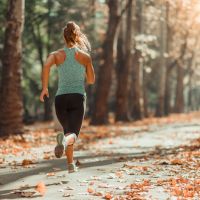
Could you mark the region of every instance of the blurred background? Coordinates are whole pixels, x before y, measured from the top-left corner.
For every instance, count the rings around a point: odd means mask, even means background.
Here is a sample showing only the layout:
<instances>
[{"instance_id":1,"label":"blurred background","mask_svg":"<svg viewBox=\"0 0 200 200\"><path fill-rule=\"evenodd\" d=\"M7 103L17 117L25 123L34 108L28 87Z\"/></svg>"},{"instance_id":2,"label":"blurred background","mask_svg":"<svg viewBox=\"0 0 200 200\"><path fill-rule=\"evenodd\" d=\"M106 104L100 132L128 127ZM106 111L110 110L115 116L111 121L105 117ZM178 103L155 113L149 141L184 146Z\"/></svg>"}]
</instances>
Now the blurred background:
<instances>
[{"instance_id":1,"label":"blurred background","mask_svg":"<svg viewBox=\"0 0 200 200\"><path fill-rule=\"evenodd\" d=\"M96 74L96 85L87 86L87 107L86 118L94 125L100 125L120 121L125 122L139 120L153 116L159 117L166 116L172 113L181 113L199 110L200 100L199 78L200 74L199 66L200 42L200 0L194 0L34 0L30 1L18 0L0 0L0 100L0 135L3 136L14 133L22 133L24 125L40 121L50 121L55 119L54 108L54 98L57 88L57 74L56 67L53 67L49 81L50 98L43 103L38 100L41 90L41 72L43 64L49 53L63 47L64 43L62 33L62 29L69 20L73 20L80 26L82 31L88 36L92 46L91 54Z\"/></svg>"}]
</instances>

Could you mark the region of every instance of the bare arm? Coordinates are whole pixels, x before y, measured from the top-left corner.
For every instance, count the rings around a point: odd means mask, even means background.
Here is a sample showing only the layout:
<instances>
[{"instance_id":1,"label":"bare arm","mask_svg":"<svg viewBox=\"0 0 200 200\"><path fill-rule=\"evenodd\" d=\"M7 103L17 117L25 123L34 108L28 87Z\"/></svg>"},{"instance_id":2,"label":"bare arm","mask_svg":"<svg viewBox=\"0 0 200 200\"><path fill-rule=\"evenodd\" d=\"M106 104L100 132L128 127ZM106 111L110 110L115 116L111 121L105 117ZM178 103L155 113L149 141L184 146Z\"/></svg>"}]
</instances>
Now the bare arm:
<instances>
[{"instance_id":1,"label":"bare arm","mask_svg":"<svg viewBox=\"0 0 200 200\"><path fill-rule=\"evenodd\" d=\"M45 63L44 64L41 76L42 86L42 91L40 97L40 99L43 103L44 101L44 96L47 95L45 96L49 97L48 88L49 75L51 66L53 66L55 63L55 58L54 54L50 54L47 59Z\"/></svg>"},{"instance_id":2,"label":"bare arm","mask_svg":"<svg viewBox=\"0 0 200 200\"><path fill-rule=\"evenodd\" d=\"M86 75L87 83L90 84L94 84L95 80L95 75L93 66L92 61L90 56L88 56L86 60L86 65L85 63L86 69Z\"/></svg>"},{"instance_id":3,"label":"bare arm","mask_svg":"<svg viewBox=\"0 0 200 200\"><path fill-rule=\"evenodd\" d=\"M95 75L93 66L91 56L85 52L81 50L80 50L76 52L75 57L76 60L85 67L86 71L86 80L88 84L94 84L95 80Z\"/></svg>"}]
</instances>

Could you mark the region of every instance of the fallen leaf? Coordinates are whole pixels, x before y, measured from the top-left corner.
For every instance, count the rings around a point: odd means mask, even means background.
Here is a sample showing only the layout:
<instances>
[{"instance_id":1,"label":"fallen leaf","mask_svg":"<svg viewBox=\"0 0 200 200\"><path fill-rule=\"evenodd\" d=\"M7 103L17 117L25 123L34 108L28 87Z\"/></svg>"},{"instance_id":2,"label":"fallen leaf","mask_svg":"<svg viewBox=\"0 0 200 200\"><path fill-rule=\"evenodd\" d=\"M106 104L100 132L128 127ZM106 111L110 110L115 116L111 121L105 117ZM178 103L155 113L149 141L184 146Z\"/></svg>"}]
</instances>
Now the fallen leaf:
<instances>
[{"instance_id":1,"label":"fallen leaf","mask_svg":"<svg viewBox=\"0 0 200 200\"><path fill-rule=\"evenodd\" d=\"M107 178L110 179L112 179L116 178L116 175L112 173L110 173Z\"/></svg>"},{"instance_id":2,"label":"fallen leaf","mask_svg":"<svg viewBox=\"0 0 200 200\"><path fill-rule=\"evenodd\" d=\"M92 194L95 196L103 196L103 193L101 192L96 192Z\"/></svg>"},{"instance_id":3,"label":"fallen leaf","mask_svg":"<svg viewBox=\"0 0 200 200\"><path fill-rule=\"evenodd\" d=\"M109 194L111 193L106 193L104 197L106 200L108 200L112 199L113 195Z\"/></svg>"},{"instance_id":4,"label":"fallen leaf","mask_svg":"<svg viewBox=\"0 0 200 200\"><path fill-rule=\"evenodd\" d=\"M61 184L66 184L70 181L61 181Z\"/></svg>"},{"instance_id":5,"label":"fallen leaf","mask_svg":"<svg viewBox=\"0 0 200 200\"><path fill-rule=\"evenodd\" d=\"M127 160L127 157L125 157L121 156L117 158L118 161L121 162L119 161L123 161Z\"/></svg>"},{"instance_id":6,"label":"fallen leaf","mask_svg":"<svg viewBox=\"0 0 200 200\"><path fill-rule=\"evenodd\" d=\"M94 185L94 183L96 182L92 181L88 184L90 185Z\"/></svg>"},{"instance_id":7,"label":"fallen leaf","mask_svg":"<svg viewBox=\"0 0 200 200\"><path fill-rule=\"evenodd\" d=\"M89 193L94 193L94 189L90 187L87 189L88 194Z\"/></svg>"},{"instance_id":8,"label":"fallen leaf","mask_svg":"<svg viewBox=\"0 0 200 200\"><path fill-rule=\"evenodd\" d=\"M18 191L18 190L13 193L18 194L22 197L33 197L35 193L34 191Z\"/></svg>"},{"instance_id":9,"label":"fallen leaf","mask_svg":"<svg viewBox=\"0 0 200 200\"><path fill-rule=\"evenodd\" d=\"M26 166L31 164L35 164L34 163L33 161L28 159L24 159L22 162L22 166Z\"/></svg>"},{"instance_id":10,"label":"fallen leaf","mask_svg":"<svg viewBox=\"0 0 200 200\"><path fill-rule=\"evenodd\" d=\"M43 182L39 182L36 186L36 191L38 191L43 197L46 192L46 187L44 183Z\"/></svg>"},{"instance_id":11,"label":"fallen leaf","mask_svg":"<svg viewBox=\"0 0 200 200\"><path fill-rule=\"evenodd\" d=\"M170 164L166 161L162 161L158 163L161 165L166 165Z\"/></svg>"},{"instance_id":12,"label":"fallen leaf","mask_svg":"<svg viewBox=\"0 0 200 200\"><path fill-rule=\"evenodd\" d=\"M48 160L50 160L51 156L49 155L44 155L43 159Z\"/></svg>"},{"instance_id":13,"label":"fallen leaf","mask_svg":"<svg viewBox=\"0 0 200 200\"><path fill-rule=\"evenodd\" d=\"M194 191L183 190L183 196L187 198L188 197L194 197Z\"/></svg>"},{"instance_id":14,"label":"fallen leaf","mask_svg":"<svg viewBox=\"0 0 200 200\"><path fill-rule=\"evenodd\" d=\"M46 174L48 177L53 176L55 176L55 173L53 172L48 173Z\"/></svg>"},{"instance_id":15,"label":"fallen leaf","mask_svg":"<svg viewBox=\"0 0 200 200\"><path fill-rule=\"evenodd\" d=\"M53 171L58 171L62 169L59 168L53 168Z\"/></svg>"},{"instance_id":16,"label":"fallen leaf","mask_svg":"<svg viewBox=\"0 0 200 200\"><path fill-rule=\"evenodd\" d=\"M145 166L143 166L142 169L143 171L147 171L149 169Z\"/></svg>"},{"instance_id":17,"label":"fallen leaf","mask_svg":"<svg viewBox=\"0 0 200 200\"><path fill-rule=\"evenodd\" d=\"M179 159L173 159L173 161L172 159L170 163L173 165L182 165L183 163L184 162Z\"/></svg>"},{"instance_id":18,"label":"fallen leaf","mask_svg":"<svg viewBox=\"0 0 200 200\"><path fill-rule=\"evenodd\" d=\"M69 186L68 186L63 189L68 190L73 190L75 189Z\"/></svg>"},{"instance_id":19,"label":"fallen leaf","mask_svg":"<svg viewBox=\"0 0 200 200\"><path fill-rule=\"evenodd\" d=\"M109 185L105 183L102 183L97 186L100 188L109 188Z\"/></svg>"},{"instance_id":20,"label":"fallen leaf","mask_svg":"<svg viewBox=\"0 0 200 200\"><path fill-rule=\"evenodd\" d=\"M70 197L72 195L68 193L64 193L63 196L64 197Z\"/></svg>"}]
</instances>

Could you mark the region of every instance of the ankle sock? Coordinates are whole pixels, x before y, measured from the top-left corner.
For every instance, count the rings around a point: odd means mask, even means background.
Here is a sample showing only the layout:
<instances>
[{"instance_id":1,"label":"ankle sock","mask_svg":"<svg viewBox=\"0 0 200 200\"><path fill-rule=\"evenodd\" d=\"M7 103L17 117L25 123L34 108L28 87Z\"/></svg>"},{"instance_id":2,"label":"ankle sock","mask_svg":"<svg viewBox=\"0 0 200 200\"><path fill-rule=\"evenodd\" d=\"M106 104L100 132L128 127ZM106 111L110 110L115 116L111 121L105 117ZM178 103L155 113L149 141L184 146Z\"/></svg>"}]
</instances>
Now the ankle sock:
<instances>
[{"instance_id":1,"label":"ankle sock","mask_svg":"<svg viewBox=\"0 0 200 200\"><path fill-rule=\"evenodd\" d=\"M77 138L77 135L74 133L70 133L72 134L67 134L69 135L65 136L65 144L66 146L74 144Z\"/></svg>"}]
</instances>

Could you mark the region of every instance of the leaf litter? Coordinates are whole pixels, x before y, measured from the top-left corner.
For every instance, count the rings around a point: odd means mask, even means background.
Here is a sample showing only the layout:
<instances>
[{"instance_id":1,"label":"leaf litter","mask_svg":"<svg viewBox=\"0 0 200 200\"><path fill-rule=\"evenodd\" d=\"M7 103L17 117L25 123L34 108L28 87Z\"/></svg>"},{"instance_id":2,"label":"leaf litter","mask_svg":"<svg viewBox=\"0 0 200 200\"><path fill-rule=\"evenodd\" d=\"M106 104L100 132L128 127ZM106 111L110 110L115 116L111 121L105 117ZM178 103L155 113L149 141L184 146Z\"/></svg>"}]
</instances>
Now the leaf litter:
<instances>
[{"instance_id":1,"label":"leaf litter","mask_svg":"<svg viewBox=\"0 0 200 200\"><path fill-rule=\"evenodd\" d=\"M141 158L134 158L132 162L124 156L120 156L117 158L119 162L126 162L120 169L107 174L107 178L102 176L91 177L83 183L85 187L88 185L87 191L79 194L98 196L100 196L105 199L124 200L128 199L135 200L145 199L145 195L155 187L162 187L172 196L189 199L200 197L200 182L198 170L199 170L200 153L199 149L200 145L200 140L196 140L188 146L181 146L176 149L172 149L161 151L162 145L158 146L154 151L148 153ZM113 124L109 126L95 127L86 127L83 131L82 137L76 149L81 150L88 149L84 145L90 146L95 145L96 141L106 137L110 137L109 133L112 133L112 137L126 133L121 131L120 127L143 126L142 130L148 130L148 125L154 124L159 125L175 122L186 121L191 120L192 116L183 115L178 117L174 116L170 118L158 119L150 119L133 123L121 125L119 124ZM42 129L38 130L37 128L29 131L30 137L25 136L22 138L15 136L9 138L5 140L2 148L0 154L11 154L15 156L25 152L30 153L30 147L38 147L45 144L50 145L55 143L54 138L56 133L51 129ZM28 191L16 190L15 192L24 197L33 197L37 192L41 195L45 195L47 188L43 182L39 182L36 186L34 191ZM132 176L132 183L123 186L104 183L105 180L115 181L116 182L124 180L126 182L126 176ZM23 159L20 166L28 167L37 164L38 160L29 159ZM54 158L51 152L47 151L42 154L41 159L49 160ZM75 188L67 187L59 191L63 193L63 197L69 197L72 195L64 190L73 190ZM8 162L4 156L0 161L0 166ZM56 176L55 172L50 172L45 175L48 177L52 177ZM108 141L109 146L115 144L115 140L110 138ZM82 165L81 161L77 159L77 165ZM10 146L10 142L14 142L14 147ZM119 190L124 194L118 195ZM104 171L104 169L99 168L98 171ZM101 150L97 154L101 155ZM17 164L13 162L13 167ZM59 169L54 169L53 171L61 170ZM91 134L91 132L98 133L96 134ZM48 137L52 139L47 140Z\"/></svg>"}]
</instances>

